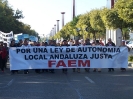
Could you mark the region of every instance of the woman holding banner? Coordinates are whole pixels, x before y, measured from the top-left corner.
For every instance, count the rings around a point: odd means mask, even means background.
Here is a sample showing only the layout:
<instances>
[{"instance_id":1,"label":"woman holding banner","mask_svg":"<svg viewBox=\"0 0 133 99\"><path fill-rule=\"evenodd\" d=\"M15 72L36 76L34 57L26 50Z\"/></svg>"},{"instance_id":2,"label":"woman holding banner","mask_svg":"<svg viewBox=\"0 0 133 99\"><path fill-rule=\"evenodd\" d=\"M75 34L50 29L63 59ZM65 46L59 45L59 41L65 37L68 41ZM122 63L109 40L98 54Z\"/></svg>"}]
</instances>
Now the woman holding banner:
<instances>
[{"instance_id":1,"label":"woman holding banner","mask_svg":"<svg viewBox=\"0 0 133 99\"><path fill-rule=\"evenodd\" d=\"M111 38L108 38L108 44L107 42L106 46L114 46L115 48L115 44L112 42ZM108 68L108 72L114 71L114 68Z\"/></svg>"},{"instance_id":2,"label":"woman holding banner","mask_svg":"<svg viewBox=\"0 0 133 99\"><path fill-rule=\"evenodd\" d=\"M100 40L96 40L94 47L95 46L102 46L99 41ZM101 68L98 68L98 72L101 72ZM96 72L96 68L94 68L93 72Z\"/></svg>"},{"instance_id":3,"label":"woman holding banner","mask_svg":"<svg viewBox=\"0 0 133 99\"><path fill-rule=\"evenodd\" d=\"M63 44L60 46L67 46L65 47L70 46L67 41L68 40L63 40ZM62 71L63 73L67 74L67 68L63 68Z\"/></svg>"}]
</instances>

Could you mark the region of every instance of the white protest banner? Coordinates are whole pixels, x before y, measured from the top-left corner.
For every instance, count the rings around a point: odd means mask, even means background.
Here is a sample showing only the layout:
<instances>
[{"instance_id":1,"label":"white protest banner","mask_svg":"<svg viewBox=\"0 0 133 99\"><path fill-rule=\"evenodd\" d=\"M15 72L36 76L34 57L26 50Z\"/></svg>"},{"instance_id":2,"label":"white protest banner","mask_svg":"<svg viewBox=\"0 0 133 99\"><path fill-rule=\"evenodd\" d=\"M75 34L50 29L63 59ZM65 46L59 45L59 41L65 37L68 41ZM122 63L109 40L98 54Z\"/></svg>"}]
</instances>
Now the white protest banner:
<instances>
[{"instance_id":1,"label":"white protest banner","mask_svg":"<svg viewBox=\"0 0 133 99\"><path fill-rule=\"evenodd\" d=\"M66 47L64 46L60 47L48 46L47 47L43 46L38 46L40 47L14 47L10 48L9 54L10 56L10 69L12 70L31 69L53 69L72 68L127 68L128 64L128 49L125 47L108 47L98 46L94 47L90 46L70 46Z\"/></svg>"},{"instance_id":2,"label":"white protest banner","mask_svg":"<svg viewBox=\"0 0 133 99\"><path fill-rule=\"evenodd\" d=\"M35 36L29 36L29 40L33 41L37 41L36 40Z\"/></svg>"},{"instance_id":3,"label":"white protest banner","mask_svg":"<svg viewBox=\"0 0 133 99\"><path fill-rule=\"evenodd\" d=\"M24 38L24 36L22 35L18 35L17 38L17 40L23 40Z\"/></svg>"},{"instance_id":4,"label":"white protest banner","mask_svg":"<svg viewBox=\"0 0 133 99\"><path fill-rule=\"evenodd\" d=\"M27 38L29 38L29 34L23 34L24 39Z\"/></svg>"}]
</instances>

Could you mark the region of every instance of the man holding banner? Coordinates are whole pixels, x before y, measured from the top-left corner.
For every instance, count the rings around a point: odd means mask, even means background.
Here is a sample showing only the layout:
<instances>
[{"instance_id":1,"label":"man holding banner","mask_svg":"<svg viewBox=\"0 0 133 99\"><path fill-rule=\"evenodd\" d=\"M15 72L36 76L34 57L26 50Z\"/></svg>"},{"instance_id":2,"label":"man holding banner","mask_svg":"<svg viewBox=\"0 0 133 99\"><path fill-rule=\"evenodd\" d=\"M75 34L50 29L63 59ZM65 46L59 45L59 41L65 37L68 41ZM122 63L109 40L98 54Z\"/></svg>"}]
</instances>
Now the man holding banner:
<instances>
[{"instance_id":1,"label":"man holding banner","mask_svg":"<svg viewBox=\"0 0 133 99\"><path fill-rule=\"evenodd\" d=\"M60 46L66 46L66 47L70 46L70 44L69 46L67 40L63 40L63 44ZM65 69L62 69L63 73L67 74L67 68L63 68Z\"/></svg>"},{"instance_id":2,"label":"man holding banner","mask_svg":"<svg viewBox=\"0 0 133 99\"><path fill-rule=\"evenodd\" d=\"M28 48L32 46L29 44L28 45L28 41L29 40L25 39L22 46L24 48ZM24 74L28 74L30 72L28 70L24 70Z\"/></svg>"},{"instance_id":3,"label":"man holding banner","mask_svg":"<svg viewBox=\"0 0 133 99\"><path fill-rule=\"evenodd\" d=\"M114 46L115 48L115 44L112 42L111 38L108 38L108 44L107 42L106 46ZM114 71L114 68L108 68L108 72Z\"/></svg>"},{"instance_id":4,"label":"man holding banner","mask_svg":"<svg viewBox=\"0 0 133 99\"><path fill-rule=\"evenodd\" d=\"M49 43L49 46L56 46L56 41L55 40L51 40ZM50 69L49 71L50 73L54 73L54 69Z\"/></svg>"}]
</instances>

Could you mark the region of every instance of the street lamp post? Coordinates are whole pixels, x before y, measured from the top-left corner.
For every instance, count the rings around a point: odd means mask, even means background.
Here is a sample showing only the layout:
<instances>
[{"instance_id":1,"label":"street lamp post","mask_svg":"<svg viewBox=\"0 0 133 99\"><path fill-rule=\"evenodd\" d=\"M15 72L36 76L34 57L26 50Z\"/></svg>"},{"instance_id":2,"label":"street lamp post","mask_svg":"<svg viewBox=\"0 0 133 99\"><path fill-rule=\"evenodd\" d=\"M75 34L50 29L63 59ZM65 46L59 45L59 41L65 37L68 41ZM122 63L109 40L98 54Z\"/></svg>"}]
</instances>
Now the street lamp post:
<instances>
[{"instance_id":1,"label":"street lamp post","mask_svg":"<svg viewBox=\"0 0 133 99\"><path fill-rule=\"evenodd\" d=\"M73 21L75 17L75 0L73 0ZM73 34L73 38L76 39L76 38Z\"/></svg>"},{"instance_id":2,"label":"street lamp post","mask_svg":"<svg viewBox=\"0 0 133 99\"><path fill-rule=\"evenodd\" d=\"M52 28L52 36L54 36L54 28Z\"/></svg>"},{"instance_id":3,"label":"street lamp post","mask_svg":"<svg viewBox=\"0 0 133 99\"><path fill-rule=\"evenodd\" d=\"M59 21L61 20L57 20L57 32L59 32Z\"/></svg>"},{"instance_id":4,"label":"street lamp post","mask_svg":"<svg viewBox=\"0 0 133 99\"><path fill-rule=\"evenodd\" d=\"M56 33L56 25L54 25L54 36Z\"/></svg>"},{"instance_id":5,"label":"street lamp post","mask_svg":"<svg viewBox=\"0 0 133 99\"><path fill-rule=\"evenodd\" d=\"M50 32L50 38L52 35L52 29Z\"/></svg>"},{"instance_id":6,"label":"street lamp post","mask_svg":"<svg viewBox=\"0 0 133 99\"><path fill-rule=\"evenodd\" d=\"M64 25L64 16L65 12L61 12L62 16L62 29ZM63 38L60 39L63 40Z\"/></svg>"},{"instance_id":7,"label":"street lamp post","mask_svg":"<svg viewBox=\"0 0 133 99\"><path fill-rule=\"evenodd\" d=\"M75 16L75 0L73 0L73 20Z\"/></svg>"},{"instance_id":8,"label":"street lamp post","mask_svg":"<svg viewBox=\"0 0 133 99\"><path fill-rule=\"evenodd\" d=\"M65 12L61 12L62 16L62 28L64 25L64 16Z\"/></svg>"}]
</instances>

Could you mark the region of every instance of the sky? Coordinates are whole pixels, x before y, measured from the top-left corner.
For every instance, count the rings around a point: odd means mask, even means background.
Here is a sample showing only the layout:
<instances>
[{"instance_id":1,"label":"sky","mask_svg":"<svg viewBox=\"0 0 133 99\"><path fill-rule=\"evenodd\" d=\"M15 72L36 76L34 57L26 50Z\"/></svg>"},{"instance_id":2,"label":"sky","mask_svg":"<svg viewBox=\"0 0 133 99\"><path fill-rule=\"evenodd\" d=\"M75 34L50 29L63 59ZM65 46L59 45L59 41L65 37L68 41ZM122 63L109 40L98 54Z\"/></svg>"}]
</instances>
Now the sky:
<instances>
[{"instance_id":1,"label":"sky","mask_svg":"<svg viewBox=\"0 0 133 99\"><path fill-rule=\"evenodd\" d=\"M30 25L32 29L36 30L40 35L44 34L45 36L49 34L52 29L57 22L56 20L60 20L59 25L59 29L63 28L62 27L62 17L61 12L65 12L64 18L64 22L65 24L70 21L72 20L72 10L73 0L8 0L8 1L10 5L14 10L18 9L23 11L24 19L20 20L23 22ZM90 11L91 9L100 8L106 6L107 2L107 0L75 0L76 4L76 15L83 14Z\"/></svg>"}]
</instances>

